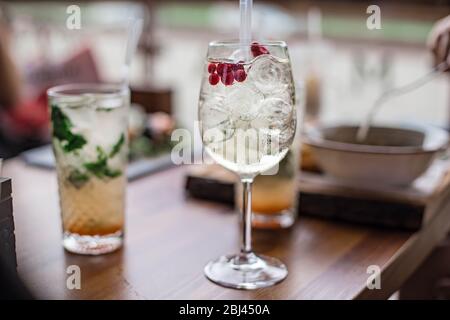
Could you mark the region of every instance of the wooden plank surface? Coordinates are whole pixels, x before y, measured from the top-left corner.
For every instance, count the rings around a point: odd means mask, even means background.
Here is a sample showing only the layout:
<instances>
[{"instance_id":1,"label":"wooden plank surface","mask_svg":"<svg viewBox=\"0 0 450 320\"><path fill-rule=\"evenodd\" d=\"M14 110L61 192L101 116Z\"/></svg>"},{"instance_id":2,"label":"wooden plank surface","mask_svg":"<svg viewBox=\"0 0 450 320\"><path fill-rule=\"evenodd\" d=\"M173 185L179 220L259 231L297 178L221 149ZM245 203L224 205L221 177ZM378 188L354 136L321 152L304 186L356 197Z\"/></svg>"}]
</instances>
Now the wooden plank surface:
<instances>
[{"instance_id":1,"label":"wooden plank surface","mask_svg":"<svg viewBox=\"0 0 450 320\"><path fill-rule=\"evenodd\" d=\"M396 186L388 186L369 184L362 185L354 182L342 181L323 174L302 171L298 176L299 202L298 206L299 214L372 226L417 231L421 226L429 221L436 212L438 207L450 197L450 161L438 159L434 162L429 169L408 188ZM185 186L188 193L195 198L222 203L234 204L234 188L238 177L217 164L202 166L197 166L188 172L188 178Z\"/></svg>"},{"instance_id":2,"label":"wooden plank surface","mask_svg":"<svg viewBox=\"0 0 450 320\"><path fill-rule=\"evenodd\" d=\"M209 282L203 275L203 267L211 259L225 253L237 252L239 245L239 232L236 215L230 207L186 198L183 187L186 167L179 167L160 172L133 182L128 185L126 239L124 248L116 253L95 257L80 256L66 253L60 243L61 233L56 180L54 172L26 166L22 161L16 159L5 162L3 174L13 178L13 194L18 256L18 270L31 290L39 297L58 299L300 299L328 299L387 298L399 287L409 273L417 267L439 239L443 238L450 222L450 208L446 208L420 232L415 234L404 232L371 228L301 217L292 229L281 231L258 231L254 233L254 246L257 252L278 257L288 265L289 275L285 281L273 287L252 291L242 291L222 288ZM81 290L68 290L66 286L66 267L75 264L81 267ZM369 265L381 266L381 290L369 290L365 287L368 276L366 270Z\"/></svg>"}]
</instances>

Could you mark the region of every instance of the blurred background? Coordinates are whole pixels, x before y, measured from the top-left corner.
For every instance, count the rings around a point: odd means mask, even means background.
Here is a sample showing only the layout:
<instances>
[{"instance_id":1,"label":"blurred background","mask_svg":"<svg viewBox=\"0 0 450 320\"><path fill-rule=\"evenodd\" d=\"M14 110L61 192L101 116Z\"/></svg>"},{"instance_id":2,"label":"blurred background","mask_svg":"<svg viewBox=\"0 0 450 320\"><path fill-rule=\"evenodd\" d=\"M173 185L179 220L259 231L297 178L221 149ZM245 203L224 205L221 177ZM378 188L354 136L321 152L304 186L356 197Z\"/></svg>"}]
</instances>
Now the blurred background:
<instances>
[{"instance_id":1,"label":"blurred background","mask_svg":"<svg viewBox=\"0 0 450 320\"><path fill-rule=\"evenodd\" d=\"M0 155L7 158L48 141L45 91L49 86L70 82L118 82L122 72L129 19L139 17L145 20L144 31L132 64L131 85L134 92L134 102L139 102L148 112L163 111L172 115L177 125L192 130L196 115L201 72L208 42L214 39L237 38L239 24L238 1L203 1L35 1L0 1L0 40L3 62L10 61L15 68L3 67L0 88ZM346 121L359 121L367 112L372 102L382 91L405 83L428 72L432 66L432 57L426 46L427 35L435 22L450 13L450 2L446 0L381 1L377 3L381 8L381 29L369 30L366 25L368 2L364 1L254 1L253 31L255 39L282 39L288 42L297 85L305 89L307 114L321 122ZM377 116L376 121L417 120L447 128L450 121L449 85L447 77L442 76L411 93L390 101ZM81 9L81 29L69 29L66 23L70 14L67 10L74 3Z\"/></svg>"}]
</instances>

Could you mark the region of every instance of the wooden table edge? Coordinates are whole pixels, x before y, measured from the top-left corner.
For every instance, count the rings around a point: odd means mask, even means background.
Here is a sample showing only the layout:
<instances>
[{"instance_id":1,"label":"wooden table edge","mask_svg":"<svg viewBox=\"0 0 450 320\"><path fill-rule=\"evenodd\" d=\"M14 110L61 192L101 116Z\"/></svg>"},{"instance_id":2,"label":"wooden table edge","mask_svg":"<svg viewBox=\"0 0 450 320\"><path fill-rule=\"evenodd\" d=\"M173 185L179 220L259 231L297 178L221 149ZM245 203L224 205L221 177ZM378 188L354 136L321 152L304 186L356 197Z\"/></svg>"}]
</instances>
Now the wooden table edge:
<instances>
[{"instance_id":1,"label":"wooden table edge","mask_svg":"<svg viewBox=\"0 0 450 320\"><path fill-rule=\"evenodd\" d=\"M446 202L440 209L433 219L419 231L411 236L399 250L389 260L386 265L381 271L380 277L381 289L369 289L366 285L355 297L355 299L388 299L395 291L399 290L401 286L413 273L440 242L445 238L450 226L450 202Z\"/></svg>"}]
</instances>

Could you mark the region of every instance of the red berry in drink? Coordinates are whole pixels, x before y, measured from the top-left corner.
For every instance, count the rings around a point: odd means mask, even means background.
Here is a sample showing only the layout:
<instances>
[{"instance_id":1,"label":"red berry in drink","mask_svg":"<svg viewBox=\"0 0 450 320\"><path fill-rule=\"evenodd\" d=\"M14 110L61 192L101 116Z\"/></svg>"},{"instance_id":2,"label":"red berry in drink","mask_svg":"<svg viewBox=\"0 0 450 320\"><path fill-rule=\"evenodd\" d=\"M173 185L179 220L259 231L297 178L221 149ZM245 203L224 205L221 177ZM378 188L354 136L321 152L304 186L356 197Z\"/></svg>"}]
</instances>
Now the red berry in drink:
<instances>
[{"instance_id":1,"label":"red berry in drink","mask_svg":"<svg viewBox=\"0 0 450 320\"><path fill-rule=\"evenodd\" d=\"M210 73L209 79L209 83L212 85L217 85L220 79L219 75L216 73L212 73L211 75Z\"/></svg>"},{"instance_id":2,"label":"red berry in drink","mask_svg":"<svg viewBox=\"0 0 450 320\"><path fill-rule=\"evenodd\" d=\"M223 73L225 74L226 73L232 72L233 70L233 64L227 64L229 63L225 64Z\"/></svg>"},{"instance_id":3,"label":"red berry in drink","mask_svg":"<svg viewBox=\"0 0 450 320\"><path fill-rule=\"evenodd\" d=\"M260 44L259 49L261 54L269 54L269 50L265 47L261 45Z\"/></svg>"},{"instance_id":4,"label":"red berry in drink","mask_svg":"<svg viewBox=\"0 0 450 320\"><path fill-rule=\"evenodd\" d=\"M222 75L221 80L224 85L229 86L227 85L232 85L234 81L234 77L233 73L231 69L230 68L228 72L223 71L225 72Z\"/></svg>"},{"instance_id":5,"label":"red berry in drink","mask_svg":"<svg viewBox=\"0 0 450 320\"><path fill-rule=\"evenodd\" d=\"M246 78L246 73L244 69L239 69L234 72L234 79L239 82L243 82Z\"/></svg>"},{"instance_id":6,"label":"red berry in drink","mask_svg":"<svg viewBox=\"0 0 450 320\"><path fill-rule=\"evenodd\" d=\"M239 62L239 63L234 64L232 68L234 72L235 71L240 70L244 70L243 62Z\"/></svg>"},{"instance_id":7,"label":"red berry in drink","mask_svg":"<svg viewBox=\"0 0 450 320\"><path fill-rule=\"evenodd\" d=\"M210 63L208 66L208 72L212 74L213 73L216 71L216 65L214 63Z\"/></svg>"},{"instance_id":8,"label":"red berry in drink","mask_svg":"<svg viewBox=\"0 0 450 320\"><path fill-rule=\"evenodd\" d=\"M258 56L259 54L259 44L255 42L254 41L251 45L251 51L254 57Z\"/></svg>"},{"instance_id":9,"label":"red berry in drink","mask_svg":"<svg viewBox=\"0 0 450 320\"><path fill-rule=\"evenodd\" d=\"M225 66L226 65L222 63L218 63L217 68L216 70L218 75L221 76L222 76Z\"/></svg>"},{"instance_id":10,"label":"red berry in drink","mask_svg":"<svg viewBox=\"0 0 450 320\"><path fill-rule=\"evenodd\" d=\"M251 51L254 57L256 57L263 54L269 54L269 53L268 49L256 42L253 42L251 45Z\"/></svg>"}]
</instances>

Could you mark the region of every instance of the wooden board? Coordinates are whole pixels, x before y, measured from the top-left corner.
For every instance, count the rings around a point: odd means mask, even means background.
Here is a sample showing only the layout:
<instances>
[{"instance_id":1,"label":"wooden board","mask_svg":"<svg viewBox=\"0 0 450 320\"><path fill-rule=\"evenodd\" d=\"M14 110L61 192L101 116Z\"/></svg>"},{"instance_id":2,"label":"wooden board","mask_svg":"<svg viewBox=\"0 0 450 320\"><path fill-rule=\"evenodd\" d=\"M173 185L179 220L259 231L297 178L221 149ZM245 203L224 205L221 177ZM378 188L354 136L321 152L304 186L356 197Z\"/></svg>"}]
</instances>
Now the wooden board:
<instances>
[{"instance_id":1,"label":"wooden board","mask_svg":"<svg viewBox=\"0 0 450 320\"><path fill-rule=\"evenodd\" d=\"M299 198L299 214L346 221L356 223L385 227L416 230L423 225L450 194L450 161L437 160L426 173L407 188L379 185L364 185L336 180L323 174L301 172L298 182ZM236 177L217 165L198 167L187 176L186 189L193 197L225 203L233 205L234 201L234 185L236 181Z\"/></svg>"},{"instance_id":2,"label":"wooden board","mask_svg":"<svg viewBox=\"0 0 450 320\"><path fill-rule=\"evenodd\" d=\"M12 204L11 191L12 193L11 184L11 180L7 178L0 178L0 257L11 269L15 269L17 265L16 254L16 247L14 231L13 208Z\"/></svg>"}]
</instances>

